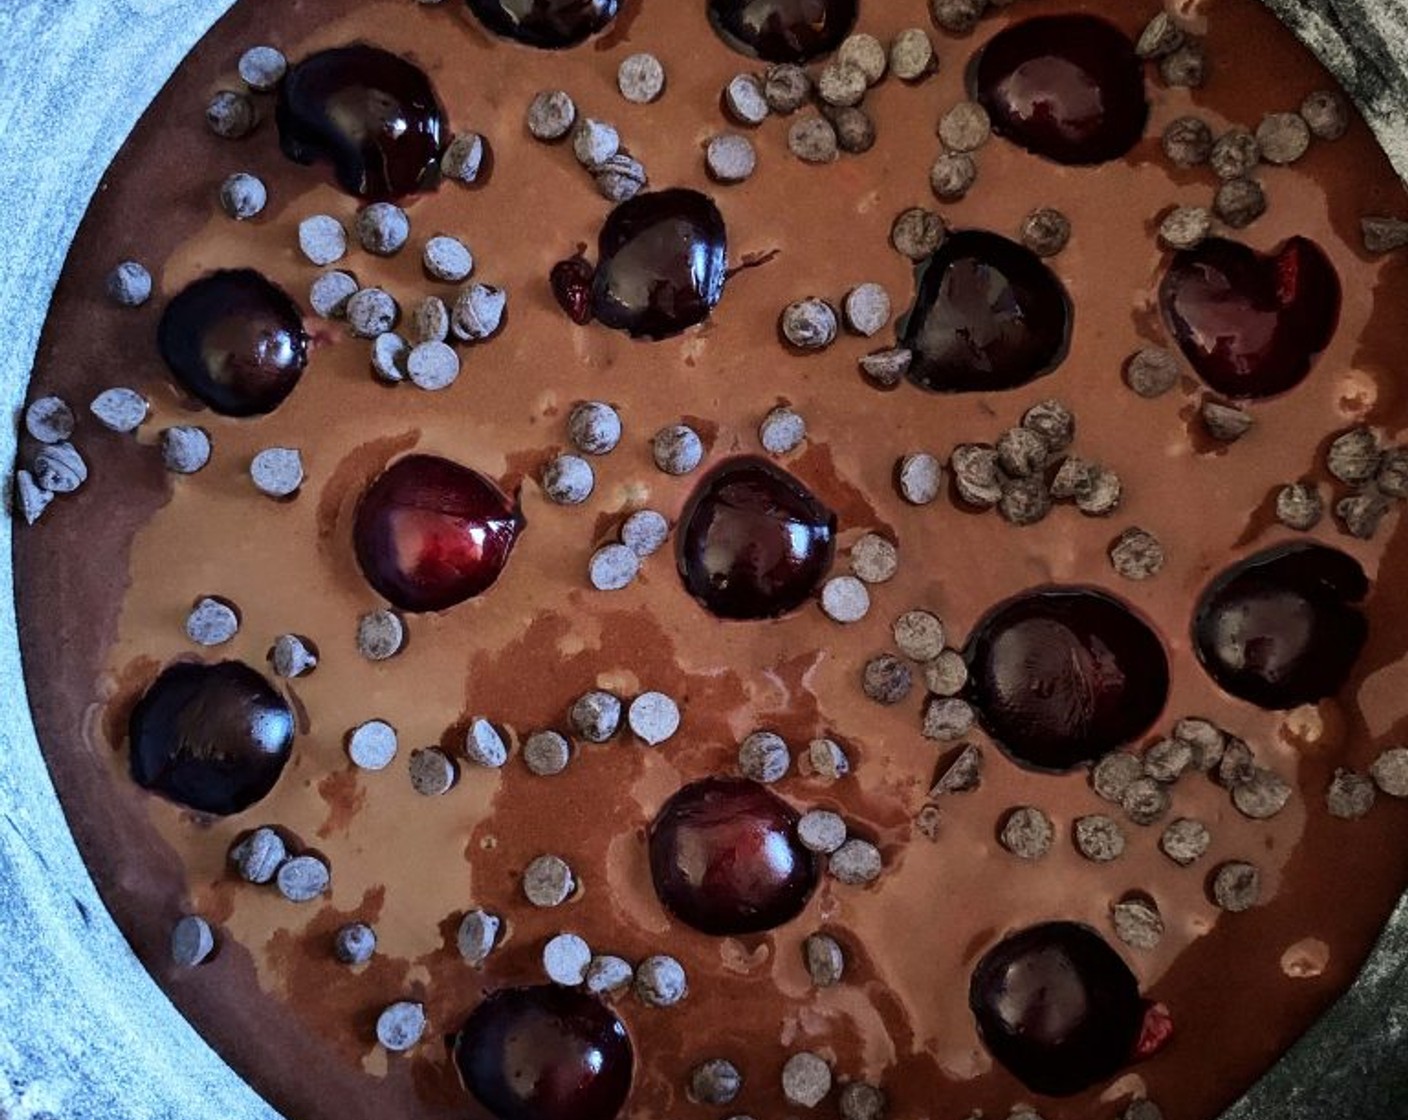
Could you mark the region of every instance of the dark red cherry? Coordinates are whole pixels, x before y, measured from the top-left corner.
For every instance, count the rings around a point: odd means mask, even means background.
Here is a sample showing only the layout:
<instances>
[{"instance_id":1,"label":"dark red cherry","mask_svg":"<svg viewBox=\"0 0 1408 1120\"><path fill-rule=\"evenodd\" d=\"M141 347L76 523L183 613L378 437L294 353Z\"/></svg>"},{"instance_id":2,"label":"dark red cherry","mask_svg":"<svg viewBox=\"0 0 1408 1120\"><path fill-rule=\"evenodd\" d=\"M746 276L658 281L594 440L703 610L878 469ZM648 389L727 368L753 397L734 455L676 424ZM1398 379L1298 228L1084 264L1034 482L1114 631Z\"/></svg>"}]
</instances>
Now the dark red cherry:
<instances>
[{"instance_id":1,"label":"dark red cherry","mask_svg":"<svg viewBox=\"0 0 1408 1120\"><path fill-rule=\"evenodd\" d=\"M709 0L709 16L714 27L727 44L739 52L775 63L801 63L835 50L849 33L857 18L858 0Z\"/></svg>"},{"instance_id":2,"label":"dark red cherry","mask_svg":"<svg viewBox=\"0 0 1408 1120\"><path fill-rule=\"evenodd\" d=\"M723 218L710 197L686 188L643 193L615 207L600 232L598 258L592 294L594 316L606 326L626 331L633 336L657 339L673 336L703 321L722 297L726 274L727 235Z\"/></svg>"},{"instance_id":3,"label":"dark red cherry","mask_svg":"<svg viewBox=\"0 0 1408 1120\"><path fill-rule=\"evenodd\" d=\"M192 283L169 302L159 323L158 340L161 356L180 384L217 412L230 416L245 417L272 412L296 388L307 363L309 339L298 306L285 292L254 270L220 270Z\"/></svg>"},{"instance_id":4,"label":"dark red cherry","mask_svg":"<svg viewBox=\"0 0 1408 1120\"><path fill-rule=\"evenodd\" d=\"M559 262L553 266L549 276L550 286L559 305L576 324L585 325L592 320L592 292L595 269L584 257L578 255Z\"/></svg>"},{"instance_id":5,"label":"dark red cherry","mask_svg":"<svg viewBox=\"0 0 1408 1120\"><path fill-rule=\"evenodd\" d=\"M996 34L971 65L970 78L975 99L988 111L995 132L1034 153L1061 164L1090 165L1117 159L1131 150L1142 136L1149 113L1142 65L1129 38L1113 25L1093 15L1071 14L1035 17L1015 24Z\"/></svg>"},{"instance_id":6,"label":"dark red cherry","mask_svg":"<svg viewBox=\"0 0 1408 1120\"><path fill-rule=\"evenodd\" d=\"M1036 255L1022 245L985 230L954 233L920 266L915 304L899 325L901 344L915 353L907 376L922 388L942 392L1003 390L1018 387L1054 370L1067 355L1073 315L1072 304L1062 283Z\"/></svg>"},{"instance_id":7,"label":"dark red cherry","mask_svg":"<svg viewBox=\"0 0 1408 1120\"><path fill-rule=\"evenodd\" d=\"M476 1008L451 1042L452 1056L466 1090L497 1120L613 1120L622 1109L631 1087L634 1060L632 1044L623 1024L611 1010L585 993L558 985L505 989L490 995Z\"/></svg>"},{"instance_id":8,"label":"dark red cherry","mask_svg":"<svg viewBox=\"0 0 1408 1120\"><path fill-rule=\"evenodd\" d=\"M1335 694L1343 687L1367 638L1367 621L1357 605L1368 595L1369 583L1359 562L1341 551L1314 543L1296 543L1266 550L1236 564L1216 578L1198 601L1192 629L1194 648L1205 670L1226 692L1265 709L1285 710Z\"/></svg>"},{"instance_id":9,"label":"dark red cherry","mask_svg":"<svg viewBox=\"0 0 1408 1120\"><path fill-rule=\"evenodd\" d=\"M753 620L771 618L790 612L810 597L829 570L834 555L836 518L800 481L769 462L757 457L739 457L725 461L708 473L685 505L676 537L676 560L685 588L707 609L720 618Z\"/></svg>"},{"instance_id":10,"label":"dark red cherry","mask_svg":"<svg viewBox=\"0 0 1408 1120\"><path fill-rule=\"evenodd\" d=\"M1133 1060L1146 1012L1135 977L1120 956L1092 928L1071 922L1051 922L1020 930L987 951L971 976L969 1003L984 1043L995 1059L1032 1091L1053 1096L1070 1096L1113 1076Z\"/></svg>"},{"instance_id":11,"label":"dark red cherry","mask_svg":"<svg viewBox=\"0 0 1408 1120\"><path fill-rule=\"evenodd\" d=\"M650 828L648 845L652 878L658 898L680 920L709 935L728 936L767 931L785 923L801 913L817 884L818 872L815 856L796 839L797 812L757 782L728 778L709 778L685 786L664 805Z\"/></svg>"},{"instance_id":12,"label":"dark red cherry","mask_svg":"<svg viewBox=\"0 0 1408 1120\"><path fill-rule=\"evenodd\" d=\"M361 499L355 517L354 540L358 562L371 585L395 606L410 612L441 611L483 593L497 581L526 523L517 505L483 474L443 458L418 453L398 460L376 479Z\"/></svg>"},{"instance_id":13,"label":"dark red cherry","mask_svg":"<svg viewBox=\"0 0 1408 1120\"><path fill-rule=\"evenodd\" d=\"M133 778L142 787L199 812L222 816L241 812L265 797L274 787L290 757L295 731L294 716L288 703L258 672L241 662L230 661L214 665L180 662L166 668L134 707L129 722L130 767Z\"/></svg>"},{"instance_id":14,"label":"dark red cherry","mask_svg":"<svg viewBox=\"0 0 1408 1120\"><path fill-rule=\"evenodd\" d=\"M1341 286L1333 265L1315 242L1295 236L1265 256L1238 242L1216 238L1174 255L1160 289L1160 306L1169 328L1194 370L1216 392L1235 399L1263 398L1286 392L1300 383L1333 336L1339 320Z\"/></svg>"},{"instance_id":15,"label":"dark red cherry","mask_svg":"<svg viewBox=\"0 0 1408 1120\"><path fill-rule=\"evenodd\" d=\"M496 34L535 47L550 49L563 49L575 46L607 26L617 15L620 0L466 0L470 11L490 30Z\"/></svg>"},{"instance_id":16,"label":"dark red cherry","mask_svg":"<svg viewBox=\"0 0 1408 1120\"><path fill-rule=\"evenodd\" d=\"M1153 629L1122 602L1100 591L1086 588L1047 588L1017 596L988 613L975 630L967 650L973 699L989 732L1008 754L1024 765L1041 770L1064 771L1098 758L1144 733L1161 713L1169 690L1169 663L1162 643Z\"/></svg>"},{"instance_id":17,"label":"dark red cherry","mask_svg":"<svg viewBox=\"0 0 1408 1120\"><path fill-rule=\"evenodd\" d=\"M279 90L276 113L281 149L287 157L305 166L321 160L332 164L338 184L348 193L367 200L396 199L431 187L437 182L440 160L450 139L448 120L426 73L402 57L363 43L317 52L290 68Z\"/></svg>"}]
</instances>

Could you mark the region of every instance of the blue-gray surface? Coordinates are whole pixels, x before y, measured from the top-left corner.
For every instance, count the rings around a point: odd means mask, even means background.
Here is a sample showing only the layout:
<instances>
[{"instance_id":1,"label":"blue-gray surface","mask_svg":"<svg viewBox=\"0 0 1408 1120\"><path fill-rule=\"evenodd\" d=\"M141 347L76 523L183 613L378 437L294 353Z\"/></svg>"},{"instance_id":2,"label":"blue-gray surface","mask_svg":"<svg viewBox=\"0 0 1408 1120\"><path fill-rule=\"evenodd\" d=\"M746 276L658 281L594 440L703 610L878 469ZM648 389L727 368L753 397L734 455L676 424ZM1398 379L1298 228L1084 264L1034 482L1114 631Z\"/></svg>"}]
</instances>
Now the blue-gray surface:
<instances>
[{"instance_id":1,"label":"blue-gray surface","mask_svg":"<svg viewBox=\"0 0 1408 1120\"><path fill-rule=\"evenodd\" d=\"M137 963L100 902L67 832L28 719L15 634L9 521L0 516L0 682L0 811L0 1117L12 1120L276 1120L277 1115L227 1069L179 1016ZM226 7L230 0L0 0L0 257L0 302L12 331L0 354L0 398L12 416L22 400L47 301L87 200L123 138L183 55ZM1359 984L1227 1120L1402 1120L1408 1106L1408 906L1401 906ZM1408 177L1408 6L1401 0L1267 0L1340 75L1375 122L1399 171ZM15 453L14 424L0 426L0 462L9 466Z\"/></svg>"}]
</instances>

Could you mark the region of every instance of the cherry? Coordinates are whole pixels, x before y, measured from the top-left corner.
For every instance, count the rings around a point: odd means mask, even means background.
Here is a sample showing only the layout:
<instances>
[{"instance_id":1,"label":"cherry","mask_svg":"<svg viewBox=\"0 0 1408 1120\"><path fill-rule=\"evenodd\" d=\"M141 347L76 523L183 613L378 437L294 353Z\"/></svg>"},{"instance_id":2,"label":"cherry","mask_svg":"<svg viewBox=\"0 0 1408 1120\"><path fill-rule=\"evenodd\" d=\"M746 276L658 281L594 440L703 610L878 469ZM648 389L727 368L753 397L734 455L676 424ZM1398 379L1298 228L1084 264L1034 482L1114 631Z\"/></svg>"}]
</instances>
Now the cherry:
<instances>
[{"instance_id":1,"label":"cherry","mask_svg":"<svg viewBox=\"0 0 1408 1120\"><path fill-rule=\"evenodd\" d=\"M1307 376L1316 357L1327 347L1338 324L1342 288L1333 265L1314 241L1294 236L1269 254L1259 254L1246 245L1221 238L1208 239L1195 248L1176 252L1160 287L1160 307L1174 337L1197 374L1216 392L1237 399L1263 398L1291 390Z\"/></svg>"},{"instance_id":2,"label":"cherry","mask_svg":"<svg viewBox=\"0 0 1408 1120\"><path fill-rule=\"evenodd\" d=\"M466 0L470 11L495 34L535 47L549 49L563 49L575 46L607 26L617 15L620 0Z\"/></svg>"},{"instance_id":3,"label":"cherry","mask_svg":"<svg viewBox=\"0 0 1408 1120\"><path fill-rule=\"evenodd\" d=\"M613 1120L621 1110L631 1087L634 1059L631 1041L622 1022L604 1005L585 993L554 984L497 991L480 1003L451 1042L452 1056L466 1090L497 1120Z\"/></svg>"},{"instance_id":4,"label":"cherry","mask_svg":"<svg viewBox=\"0 0 1408 1120\"><path fill-rule=\"evenodd\" d=\"M159 323L158 342L163 359L180 384L221 415L241 417L269 413L282 403L297 385L307 364L309 339L297 304L281 289L254 270L219 270L192 283L169 302Z\"/></svg>"},{"instance_id":5,"label":"cherry","mask_svg":"<svg viewBox=\"0 0 1408 1120\"><path fill-rule=\"evenodd\" d=\"M1053 1096L1071 1096L1114 1075L1133 1059L1146 1013L1136 978L1126 964L1098 933L1084 925L1062 921L1031 926L1007 937L983 956L971 976L969 1003L983 1041L993 1056L1031 1091Z\"/></svg>"},{"instance_id":6,"label":"cherry","mask_svg":"<svg viewBox=\"0 0 1408 1120\"><path fill-rule=\"evenodd\" d=\"M834 553L836 518L799 480L759 457L740 457L725 461L707 474L686 504L676 536L677 565L687 590L708 610L720 618L757 620L785 615L808 599L829 570Z\"/></svg>"},{"instance_id":7,"label":"cherry","mask_svg":"<svg viewBox=\"0 0 1408 1120\"><path fill-rule=\"evenodd\" d=\"M1008 27L994 36L972 65L970 75L974 98L989 112L994 131L1031 152L1061 164L1090 165L1117 159L1130 151L1141 138L1149 115L1142 65L1129 38L1112 24L1091 15L1072 14L1031 18Z\"/></svg>"},{"instance_id":8,"label":"cherry","mask_svg":"<svg viewBox=\"0 0 1408 1120\"><path fill-rule=\"evenodd\" d=\"M1017 388L1054 370L1067 355L1074 310L1063 284L1031 250L992 232L964 230L953 234L920 266L915 304L899 325L901 344L915 353L907 376L922 388L942 392L983 391Z\"/></svg>"},{"instance_id":9,"label":"cherry","mask_svg":"<svg viewBox=\"0 0 1408 1120\"><path fill-rule=\"evenodd\" d=\"M857 18L858 0L709 0L709 16L714 28L728 45L739 52L777 63L803 63L835 50L849 33Z\"/></svg>"},{"instance_id":10,"label":"cherry","mask_svg":"<svg viewBox=\"0 0 1408 1120\"><path fill-rule=\"evenodd\" d=\"M1014 760L1032 768L1060 772L1094 760L1139 736L1153 724L1167 700L1170 666L1162 643L1151 627L1122 602L1102 592L1086 588L1048 588L1022 594L997 607L980 622L969 642L968 657L975 703L990 734Z\"/></svg>"},{"instance_id":11,"label":"cherry","mask_svg":"<svg viewBox=\"0 0 1408 1120\"><path fill-rule=\"evenodd\" d=\"M651 827L648 841L651 873L657 895L674 916L706 934L724 936L760 932L778 927L800 914L816 885L818 873L815 857L796 839L797 812L755 781L710 777L682 788L663 806Z\"/></svg>"},{"instance_id":12,"label":"cherry","mask_svg":"<svg viewBox=\"0 0 1408 1120\"><path fill-rule=\"evenodd\" d=\"M578 255L559 262L553 266L549 276L550 286L556 300L572 321L581 326L590 322L593 314L591 303L595 268L583 257Z\"/></svg>"},{"instance_id":13,"label":"cherry","mask_svg":"<svg viewBox=\"0 0 1408 1120\"><path fill-rule=\"evenodd\" d=\"M347 193L368 200L396 199L429 188L437 181L440 160L449 141L449 122L428 77L421 69L399 56L364 43L317 52L290 68L279 90L276 113L282 151L291 160L306 165L321 160L331 163L338 182Z\"/></svg>"},{"instance_id":14,"label":"cherry","mask_svg":"<svg viewBox=\"0 0 1408 1120\"><path fill-rule=\"evenodd\" d=\"M258 672L241 662L230 661L212 665L180 661L165 669L137 703L129 719L130 763L132 776L139 785L198 812L223 816L241 812L265 797L276 784L291 753L296 724L290 706Z\"/></svg>"},{"instance_id":15,"label":"cherry","mask_svg":"<svg viewBox=\"0 0 1408 1120\"><path fill-rule=\"evenodd\" d=\"M361 499L355 516L354 545L362 572L377 591L398 608L413 612L441 611L483 593L497 581L526 523L518 507L492 481L475 471L443 458L418 453L398 460L376 479Z\"/></svg>"},{"instance_id":16,"label":"cherry","mask_svg":"<svg viewBox=\"0 0 1408 1120\"><path fill-rule=\"evenodd\" d=\"M1266 550L1242 561L1218 576L1200 597L1192 627L1194 649L1205 670L1226 692L1265 709L1288 709L1332 695L1342 689L1367 638L1367 621L1356 605L1366 597L1370 586L1360 563L1345 553L1319 544L1295 543Z\"/></svg>"},{"instance_id":17,"label":"cherry","mask_svg":"<svg viewBox=\"0 0 1408 1120\"><path fill-rule=\"evenodd\" d=\"M703 321L722 297L725 280L727 241L725 222L711 198L687 188L643 193L617 206L607 218L598 240L599 257L591 295L595 317L608 327L626 331L633 336L660 340L675 335Z\"/></svg>"}]
</instances>

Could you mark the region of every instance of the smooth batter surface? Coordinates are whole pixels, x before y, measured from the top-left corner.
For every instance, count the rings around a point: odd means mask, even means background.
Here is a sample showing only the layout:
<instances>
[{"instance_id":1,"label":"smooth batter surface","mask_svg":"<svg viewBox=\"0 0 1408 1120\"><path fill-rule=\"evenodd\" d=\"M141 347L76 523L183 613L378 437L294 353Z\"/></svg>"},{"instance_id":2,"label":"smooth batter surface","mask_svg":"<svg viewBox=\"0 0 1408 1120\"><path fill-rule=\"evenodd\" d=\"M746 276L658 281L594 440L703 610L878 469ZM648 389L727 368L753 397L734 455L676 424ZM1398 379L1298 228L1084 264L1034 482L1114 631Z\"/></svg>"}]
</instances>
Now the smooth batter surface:
<instances>
[{"instance_id":1,"label":"smooth batter surface","mask_svg":"<svg viewBox=\"0 0 1408 1120\"><path fill-rule=\"evenodd\" d=\"M1287 535L1267 512L1276 486L1315 473L1328 436L1361 419L1397 438L1406 416L1397 374L1408 269L1358 252L1357 217L1398 207L1402 190L1362 123L1291 168L1263 171L1271 209L1243 238L1264 249L1297 232L1315 237L1338 267L1346 299L1337 338L1300 389L1256 408L1254 433L1216 453L1191 433L1197 385L1146 403L1121 385L1120 364L1139 344L1164 342L1153 299L1163 260L1151 232L1167 205L1208 201L1211 173L1171 173L1157 145L1164 123L1193 108L1216 128L1292 108L1330 81L1269 15L1248 0L1207 5L1212 80L1194 96L1157 86L1148 137L1126 161L1092 170L1055 168L995 139L979 152L980 184L946 218L1010 234L1037 204L1069 214L1075 238L1054 264L1077 305L1072 354L1056 374L1010 394L951 397L874 392L853 365L874 344L847 337L820 357L794 357L776 342L776 313L789 301L877 280L907 303L910 268L886 243L898 210L933 203L926 184L938 115L960 98L964 61L1003 21L989 18L965 41L937 34L941 73L915 88L889 80L866 97L881 138L873 152L818 169L789 157L779 119L758 129L759 172L740 188L707 183L700 143L724 127L717 91L749 62L718 44L695 5L635 3L602 40L560 56L488 40L458 8L322 2L235 8L172 81L120 157L77 242L41 349L34 393L58 392L79 406L113 383L141 388L155 408L138 444L84 423L76 440L93 468L88 485L17 539L17 574L34 710L75 829L119 922L185 1013L289 1117L457 1116L467 1108L436 1037L454 1030L488 987L539 980L542 941L565 929L630 960L668 950L687 965L691 998L668 1012L618 1000L640 1058L630 1116L680 1114L687 1071L704 1057L731 1057L747 1079L735 1110L784 1116L777 1071L796 1048L826 1053L839 1075L883 1083L897 1117L998 1113L1030 1095L986 1057L965 1006L969 968L1002 932L1051 917L1083 919L1111 937L1109 903L1135 888L1155 896L1169 929L1154 953L1121 949L1149 996L1169 1004L1181 1034L1165 1053L1132 1071L1173 1120L1204 1120L1242 1091L1350 979L1408 874L1405 809L1384 799L1364 822L1328 819L1322 793L1335 765L1362 768L1403 733L1405 567L1392 519L1372 546L1352 544L1327 520L1315 535L1358 556L1375 582L1372 641L1341 700L1280 717L1220 694L1194 663L1185 634L1194 599L1211 574ZM464 374L442 395L373 383L366 344L310 319L318 344L302 385L273 417L241 422L187 411L153 344L162 301L211 267L256 266L302 301L316 272L296 251L296 222L312 213L356 214L320 171L295 168L278 155L268 99L255 137L232 145L207 133L201 111L247 45L272 41L291 56L361 38L408 54L430 71L455 127L485 132L496 153L491 177L472 192L449 185L409 205L413 242L389 263L355 251L340 265L410 305L439 287L420 274L419 245L444 230L472 245L479 279L510 291L504 334L464 354ZM945 802L937 843L914 830L939 754L919 733L919 696L892 710L864 700L856 679L900 612L923 605L943 616L955 645L994 602L1048 580L1102 584L1157 622L1174 662L1165 730L1181 715L1202 714L1243 737L1302 794L1271 824L1242 820L1219 788L1192 776L1175 787L1174 811L1209 824L1213 852L1181 871L1156 851L1158 829L1127 828L1131 849L1113 866L1088 865L1068 845L1071 820L1104 809L1079 773L1059 779L1020 771L991 748L981 791ZM843 544L874 528L898 538L902 564L863 624L841 629L812 607L770 625L720 625L688 599L663 552L625 593L589 591L586 559L642 503L675 516L694 484L656 471L647 440L660 425L691 417L716 458L757 449L756 423L781 400L808 418L808 448L785 463L840 515ZM854 775L830 786L794 773L778 789L799 807L832 806L886 852L886 874L868 891L825 881L803 917L772 935L720 942L672 923L650 890L642 834L660 804L686 780L730 769L739 739L765 725L794 744L829 733L849 748ZM731 260L780 249L773 263L735 277L711 323L674 341L650 345L565 320L544 282L552 263L593 239L608 208L566 149L531 142L521 122L529 98L547 85L569 89L585 113L614 121L655 184L710 190L729 223ZM243 816L211 825L135 789L126 776L125 713L167 660L192 653L180 626L193 600L213 593L239 604L242 634L218 653L261 666L275 635L296 631L319 644L320 668L288 686L304 732L275 794ZM367 480L409 448L446 454L522 490L529 529L494 592L440 616L412 618L406 652L377 666L356 655L355 618L378 604L351 557L350 515ZM890 475L899 454L993 439L1033 402L1055 394L1077 412L1077 451L1121 472L1126 501L1111 520L1087 520L1067 506L1026 531L942 501L916 510L895 495ZM445 799L418 798L404 773L411 747L458 741L465 720L482 714L519 734L563 724L570 701L591 686L669 692L685 713L680 734L653 751L625 739L581 750L563 776L534 778L516 756L500 774L471 769ZM561 447L572 403L595 396L617 404L627 429L585 509L560 510L538 493L536 470ZM281 825L332 863L332 895L304 908L234 879L224 862L232 838L263 822ZM1038 804L1056 819L1061 840L1045 862L1023 865L995 845L996 821L1018 804ZM567 858L586 889L563 909L535 912L520 899L518 872L545 850ZM1265 905L1245 915L1219 916L1204 894L1205 873L1226 857L1262 865ZM249 484L247 462L263 446L301 448L310 478L295 502L272 504ZM1155 581L1132 586L1109 570L1106 547L1129 524L1158 533L1170 562ZM398 997L425 1000L432 1031L412 1057L388 1056L374 1044L375 1013ZM201 475L171 480L152 445L161 426L190 422L211 430L216 456ZM372 717L399 729L402 757L381 775L355 772L342 749L347 730ZM505 915L510 937L481 973L459 960L453 930L471 905ZM194 973L168 966L169 926L186 911L218 924L219 956ZM662 57L670 86L655 106L629 106L614 89L616 64L637 49ZM159 296L136 313L107 306L100 278L126 255L153 266ZM851 966L840 988L812 992L798 947L819 926L843 940ZM264 177L272 202L259 222L235 225L217 211L215 187L235 169ZM379 955L357 972L332 960L331 932L354 917L377 926ZM857 28L880 36L929 21L921 2L866 6ZM1011 14L1097 9L1136 35L1154 6L1023 2ZM1039 1106L1048 1119L1116 1113L1091 1095Z\"/></svg>"}]
</instances>

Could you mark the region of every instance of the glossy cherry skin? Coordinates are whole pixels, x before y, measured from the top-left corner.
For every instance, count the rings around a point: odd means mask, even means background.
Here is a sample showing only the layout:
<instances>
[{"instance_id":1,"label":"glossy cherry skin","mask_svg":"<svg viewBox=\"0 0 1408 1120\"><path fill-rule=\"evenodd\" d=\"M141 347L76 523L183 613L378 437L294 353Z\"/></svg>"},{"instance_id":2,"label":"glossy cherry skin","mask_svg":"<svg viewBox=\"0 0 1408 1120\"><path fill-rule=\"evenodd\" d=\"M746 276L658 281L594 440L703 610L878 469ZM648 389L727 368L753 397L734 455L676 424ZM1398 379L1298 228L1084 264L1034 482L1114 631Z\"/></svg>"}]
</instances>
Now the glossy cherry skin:
<instances>
[{"instance_id":1,"label":"glossy cherry skin","mask_svg":"<svg viewBox=\"0 0 1408 1120\"><path fill-rule=\"evenodd\" d=\"M920 266L915 304L899 325L901 344L915 353L907 376L922 388L940 392L985 391L1017 388L1056 369L1068 352L1073 315L1072 304L1062 283L1032 251L993 232L964 231L951 234L934 254Z\"/></svg>"},{"instance_id":2,"label":"glossy cherry skin","mask_svg":"<svg viewBox=\"0 0 1408 1120\"><path fill-rule=\"evenodd\" d=\"M649 860L656 893L671 913L695 929L716 936L731 936L772 930L800 914L817 884L817 858L796 839L797 812L761 785L744 779L712 778L691 783L675 794L661 809L649 831Z\"/></svg>"},{"instance_id":3,"label":"glossy cherry skin","mask_svg":"<svg viewBox=\"0 0 1408 1120\"><path fill-rule=\"evenodd\" d=\"M1048 588L1022 594L998 606L981 621L971 637L967 652L973 701L989 733L1017 762L1035 769L1060 772L1097 759L1146 732L1161 712L1167 699L1170 666L1162 642L1151 627L1122 602L1098 590L1086 588Z\"/></svg>"},{"instance_id":4,"label":"glossy cherry skin","mask_svg":"<svg viewBox=\"0 0 1408 1120\"><path fill-rule=\"evenodd\" d=\"M719 618L747 620L774 618L794 610L810 597L830 569L835 547L836 517L800 481L764 459L749 456L726 460L705 476L685 506L676 536L676 563L688 592Z\"/></svg>"},{"instance_id":5,"label":"glossy cherry skin","mask_svg":"<svg viewBox=\"0 0 1408 1120\"><path fill-rule=\"evenodd\" d=\"M712 24L727 44L742 53L776 63L803 63L835 50L850 32L857 18L858 0L709 0L709 15Z\"/></svg>"},{"instance_id":6,"label":"glossy cherry skin","mask_svg":"<svg viewBox=\"0 0 1408 1120\"><path fill-rule=\"evenodd\" d=\"M470 11L493 33L530 46L547 49L563 49L575 46L606 27L617 15L620 0L466 0Z\"/></svg>"},{"instance_id":7,"label":"glossy cherry skin","mask_svg":"<svg viewBox=\"0 0 1408 1120\"><path fill-rule=\"evenodd\" d=\"M709 196L686 188L643 193L617 206L608 217L598 238L598 260L592 288L592 309L596 318L608 327L623 330L635 337L658 339L674 336L703 321L721 299L726 278L727 233L722 216Z\"/></svg>"},{"instance_id":8,"label":"glossy cherry skin","mask_svg":"<svg viewBox=\"0 0 1408 1120\"><path fill-rule=\"evenodd\" d=\"M411 62L397 55L363 43L317 52L290 68L279 90L276 113L281 149L287 157L302 165L322 161L331 163L338 184L351 195L371 201L397 199L436 185L440 161L450 137L448 120L428 76Z\"/></svg>"},{"instance_id":9,"label":"glossy cherry skin","mask_svg":"<svg viewBox=\"0 0 1408 1120\"><path fill-rule=\"evenodd\" d=\"M988 111L995 132L1034 153L1061 164L1092 165L1116 159L1128 153L1142 137L1149 113L1142 65L1129 38L1110 23L1088 14L1040 16L1014 24L995 35L969 70L973 96Z\"/></svg>"},{"instance_id":10,"label":"glossy cherry skin","mask_svg":"<svg viewBox=\"0 0 1408 1120\"><path fill-rule=\"evenodd\" d=\"M1089 927L1071 922L1051 922L1020 930L987 951L971 976L969 1002L984 1044L996 1059L1032 1091L1053 1096L1070 1096L1112 1077L1133 1060L1146 1013L1134 973L1102 937Z\"/></svg>"},{"instance_id":11,"label":"glossy cherry skin","mask_svg":"<svg viewBox=\"0 0 1408 1120\"><path fill-rule=\"evenodd\" d=\"M353 528L357 559L369 583L394 606L409 612L441 611L484 593L497 581L526 523L517 505L483 474L443 458L419 454L397 460L371 485L359 503Z\"/></svg>"},{"instance_id":12,"label":"glossy cherry skin","mask_svg":"<svg viewBox=\"0 0 1408 1120\"><path fill-rule=\"evenodd\" d=\"M134 707L129 722L130 769L137 784L198 812L222 816L241 812L264 798L275 786L291 754L296 727L291 707L260 673L240 662L229 661L213 665L179 662L165 669Z\"/></svg>"},{"instance_id":13,"label":"glossy cherry skin","mask_svg":"<svg viewBox=\"0 0 1408 1120\"><path fill-rule=\"evenodd\" d=\"M497 1120L613 1120L622 1109L631 1087L634 1061L632 1043L621 1020L601 1002L582 992L554 984L502 990L490 995L475 1009L451 1043L452 1056L466 1090Z\"/></svg>"},{"instance_id":14,"label":"glossy cherry skin","mask_svg":"<svg viewBox=\"0 0 1408 1120\"><path fill-rule=\"evenodd\" d=\"M1344 686L1367 639L1367 620L1357 605L1368 595L1368 580L1358 561L1338 550L1314 543L1295 543L1266 550L1238 563L1217 577L1199 599L1192 626L1194 647L1201 664L1218 685L1236 697L1268 710L1288 709L1335 694Z\"/></svg>"},{"instance_id":15,"label":"glossy cherry skin","mask_svg":"<svg viewBox=\"0 0 1408 1120\"><path fill-rule=\"evenodd\" d=\"M1308 375L1316 357L1328 346L1340 319L1341 285L1333 265L1315 242L1295 236L1265 256L1238 242L1216 238L1175 254L1160 287L1160 306L1170 330L1194 370L1214 391L1236 399L1266 398L1292 389Z\"/></svg>"},{"instance_id":16,"label":"glossy cherry skin","mask_svg":"<svg viewBox=\"0 0 1408 1120\"><path fill-rule=\"evenodd\" d=\"M297 385L307 364L309 339L297 304L281 289L256 271L246 269L216 271L190 284L167 304L158 328L158 343L163 359L179 383L215 411L227 416L244 417L269 413L281 404Z\"/></svg>"}]
</instances>

